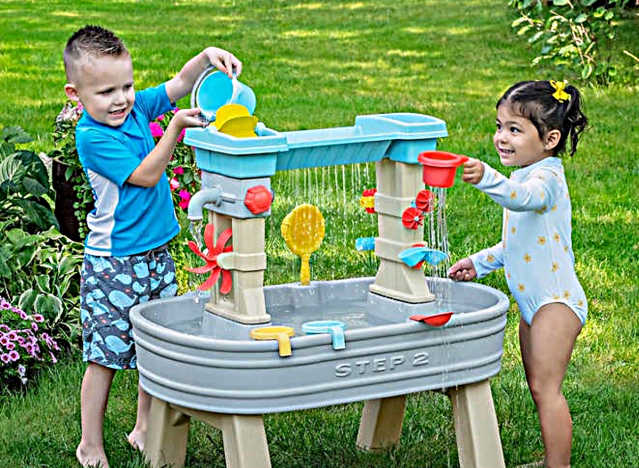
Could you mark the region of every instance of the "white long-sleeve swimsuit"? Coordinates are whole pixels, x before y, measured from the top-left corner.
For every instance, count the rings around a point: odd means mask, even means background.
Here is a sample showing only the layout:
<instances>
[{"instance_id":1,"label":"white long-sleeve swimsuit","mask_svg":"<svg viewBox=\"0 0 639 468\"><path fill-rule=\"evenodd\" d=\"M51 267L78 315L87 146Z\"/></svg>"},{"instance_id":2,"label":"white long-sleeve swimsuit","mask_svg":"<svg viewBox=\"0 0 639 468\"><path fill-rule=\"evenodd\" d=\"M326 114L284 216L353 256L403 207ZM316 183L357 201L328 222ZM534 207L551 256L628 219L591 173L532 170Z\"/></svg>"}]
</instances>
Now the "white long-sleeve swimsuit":
<instances>
[{"instance_id":1,"label":"white long-sleeve swimsuit","mask_svg":"<svg viewBox=\"0 0 639 468\"><path fill-rule=\"evenodd\" d=\"M534 164L514 171L509 179L485 163L483 178L476 186L504 208L502 238L501 243L470 256L479 278L503 266L509 288L519 307L523 319L530 325L536 312L545 304L557 302L564 303L574 311L583 324L587 317L587 299L575 273L571 237L571 203L561 158L548 157Z\"/></svg>"}]
</instances>

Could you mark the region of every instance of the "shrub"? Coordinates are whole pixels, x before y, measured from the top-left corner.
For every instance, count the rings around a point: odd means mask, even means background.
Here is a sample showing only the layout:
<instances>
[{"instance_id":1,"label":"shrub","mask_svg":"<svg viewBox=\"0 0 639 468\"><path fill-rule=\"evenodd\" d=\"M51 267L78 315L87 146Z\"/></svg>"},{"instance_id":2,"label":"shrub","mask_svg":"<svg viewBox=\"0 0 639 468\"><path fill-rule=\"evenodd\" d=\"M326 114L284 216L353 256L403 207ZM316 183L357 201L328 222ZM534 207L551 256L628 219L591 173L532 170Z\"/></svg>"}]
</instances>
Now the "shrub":
<instances>
[{"instance_id":1,"label":"shrub","mask_svg":"<svg viewBox=\"0 0 639 468\"><path fill-rule=\"evenodd\" d=\"M630 5L630 0L609 0L605 1L591 0L509 0L509 5L517 10L519 17L511 24L518 34L529 36L528 42L538 46L538 54L533 61L533 65L542 64L552 64L565 73L573 73L597 84L606 85L617 78L618 71L615 64L618 57L605 53L601 43L615 39L617 22L624 7Z\"/></svg>"}]
</instances>

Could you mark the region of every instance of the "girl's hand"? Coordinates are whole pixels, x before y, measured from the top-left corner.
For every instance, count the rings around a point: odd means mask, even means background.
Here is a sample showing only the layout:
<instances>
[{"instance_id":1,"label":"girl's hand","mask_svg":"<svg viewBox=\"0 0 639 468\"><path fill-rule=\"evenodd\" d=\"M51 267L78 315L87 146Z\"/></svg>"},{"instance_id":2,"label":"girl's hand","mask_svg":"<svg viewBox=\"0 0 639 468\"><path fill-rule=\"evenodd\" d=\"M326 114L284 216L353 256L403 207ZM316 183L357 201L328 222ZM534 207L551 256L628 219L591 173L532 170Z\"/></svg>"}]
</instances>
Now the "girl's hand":
<instances>
[{"instance_id":1,"label":"girl's hand","mask_svg":"<svg viewBox=\"0 0 639 468\"><path fill-rule=\"evenodd\" d=\"M449 278L455 281L470 281L476 278L477 274L476 270L473 263L471 259L467 257L457 262L449 268L448 273Z\"/></svg>"},{"instance_id":2,"label":"girl's hand","mask_svg":"<svg viewBox=\"0 0 639 468\"><path fill-rule=\"evenodd\" d=\"M214 47L209 47L204 50L204 53L208 58L211 64L216 68L229 76L229 78L232 78L234 72L238 77L241 73L242 69L242 62L235 57L232 53L225 50Z\"/></svg>"},{"instance_id":3,"label":"girl's hand","mask_svg":"<svg viewBox=\"0 0 639 468\"><path fill-rule=\"evenodd\" d=\"M463 164L463 170L462 181L475 185L480 182L483 177L484 173L484 166L482 162L477 159L471 158Z\"/></svg>"}]
</instances>

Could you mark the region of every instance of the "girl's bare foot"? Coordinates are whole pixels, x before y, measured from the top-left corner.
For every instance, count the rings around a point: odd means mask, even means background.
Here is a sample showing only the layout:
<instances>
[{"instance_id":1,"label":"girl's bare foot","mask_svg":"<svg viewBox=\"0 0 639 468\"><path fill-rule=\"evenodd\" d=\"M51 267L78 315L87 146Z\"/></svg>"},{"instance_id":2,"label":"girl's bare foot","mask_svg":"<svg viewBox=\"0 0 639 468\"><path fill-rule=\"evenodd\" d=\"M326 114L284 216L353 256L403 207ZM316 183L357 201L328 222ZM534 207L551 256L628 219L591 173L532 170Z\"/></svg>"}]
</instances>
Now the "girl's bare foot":
<instances>
[{"instance_id":1,"label":"girl's bare foot","mask_svg":"<svg viewBox=\"0 0 639 468\"><path fill-rule=\"evenodd\" d=\"M136 450L143 452L145 447L145 438L146 434L143 433L134 429L127 437L129 444Z\"/></svg>"},{"instance_id":2,"label":"girl's bare foot","mask_svg":"<svg viewBox=\"0 0 639 468\"><path fill-rule=\"evenodd\" d=\"M79 445L76 450L76 457L78 461L83 468L110 468L107 460L106 455L103 450L95 450L91 451L86 448Z\"/></svg>"}]
</instances>

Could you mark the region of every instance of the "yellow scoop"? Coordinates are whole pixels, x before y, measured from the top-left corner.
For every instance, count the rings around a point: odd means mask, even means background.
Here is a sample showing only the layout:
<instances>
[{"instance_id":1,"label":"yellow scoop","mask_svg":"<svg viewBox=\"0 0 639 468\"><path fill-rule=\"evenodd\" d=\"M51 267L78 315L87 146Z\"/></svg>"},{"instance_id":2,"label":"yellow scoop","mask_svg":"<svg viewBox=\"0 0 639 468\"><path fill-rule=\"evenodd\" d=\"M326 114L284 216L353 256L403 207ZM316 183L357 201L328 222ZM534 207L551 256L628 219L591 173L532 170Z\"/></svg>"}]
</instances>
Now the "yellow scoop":
<instances>
[{"instance_id":1,"label":"yellow scoop","mask_svg":"<svg viewBox=\"0 0 639 468\"><path fill-rule=\"evenodd\" d=\"M279 354L282 357L293 355L292 354L290 339L295 333L293 328L285 326L272 326L270 327L264 327L252 329L250 332L250 337L256 340L278 340Z\"/></svg>"},{"instance_id":2,"label":"yellow scoop","mask_svg":"<svg viewBox=\"0 0 639 468\"><path fill-rule=\"evenodd\" d=\"M281 226L281 233L287 245L292 252L300 257L302 261L300 276L300 283L303 285L310 285L310 266L309 262L311 254L317 250L321 244L325 234L325 221L320 211L316 206L308 204L304 204L297 207L288 214L284 219Z\"/></svg>"},{"instance_id":3,"label":"yellow scoop","mask_svg":"<svg viewBox=\"0 0 639 468\"><path fill-rule=\"evenodd\" d=\"M216 119L214 123L219 132L240 138L251 137L256 137L255 128L258 122L258 118L250 115L247 108L238 104L228 104L219 108L216 113Z\"/></svg>"}]
</instances>

